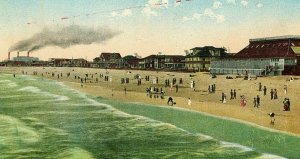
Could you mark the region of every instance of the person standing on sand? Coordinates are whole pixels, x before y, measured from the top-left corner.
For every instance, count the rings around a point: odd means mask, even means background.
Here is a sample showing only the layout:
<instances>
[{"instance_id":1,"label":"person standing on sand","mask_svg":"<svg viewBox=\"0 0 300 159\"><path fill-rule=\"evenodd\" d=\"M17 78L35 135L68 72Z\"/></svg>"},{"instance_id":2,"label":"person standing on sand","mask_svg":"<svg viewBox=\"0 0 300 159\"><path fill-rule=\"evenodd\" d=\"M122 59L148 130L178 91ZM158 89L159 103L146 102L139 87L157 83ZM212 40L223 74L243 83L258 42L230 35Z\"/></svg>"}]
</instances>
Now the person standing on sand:
<instances>
[{"instance_id":1,"label":"person standing on sand","mask_svg":"<svg viewBox=\"0 0 300 159\"><path fill-rule=\"evenodd\" d=\"M276 88L274 91L274 99L278 99L277 92Z\"/></svg>"},{"instance_id":2,"label":"person standing on sand","mask_svg":"<svg viewBox=\"0 0 300 159\"><path fill-rule=\"evenodd\" d=\"M275 99L274 98L274 93L273 89L271 89L270 94L271 100Z\"/></svg>"},{"instance_id":3,"label":"person standing on sand","mask_svg":"<svg viewBox=\"0 0 300 159\"><path fill-rule=\"evenodd\" d=\"M224 95L222 103L225 104L226 102L226 94L224 92Z\"/></svg>"},{"instance_id":4,"label":"person standing on sand","mask_svg":"<svg viewBox=\"0 0 300 159\"><path fill-rule=\"evenodd\" d=\"M284 85L284 92L286 96L287 93L287 85Z\"/></svg>"},{"instance_id":5,"label":"person standing on sand","mask_svg":"<svg viewBox=\"0 0 300 159\"><path fill-rule=\"evenodd\" d=\"M257 101L256 100L257 104L258 105L256 105L258 109L260 105L260 98L258 94L256 99Z\"/></svg>"},{"instance_id":6,"label":"person standing on sand","mask_svg":"<svg viewBox=\"0 0 300 159\"><path fill-rule=\"evenodd\" d=\"M176 93L178 93L178 84L176 84Z\"/></svg>"},{"instance_id":7,"label":"person standing on sand","mask_svg":"<svg viewBox=\"0 0 300 159\"><path fill-rule=\"evenodd\" d=\"M254 107L257 107L257 98L255 96L253 102Z\"/></svg>"},{"instance_id":8,"label":"person standing on sand","mask_svg":"<svg viewBox=\"0 0 300 159\"><path fill-rule=\"evenodd\" d=\"M221 98L221 102L223 103L225 95L224 91L223 93L222 91Z\"/></svg>"},{"instance_id":9,"label":"person standing on sand","mask_svg":"<svg viewBox=\"0 0 300 159\"><path fill-rule=\"evenodd\" d=\"M191 108L192 103L191 98L188 98L188 106Z\"/></svg>"},{"instance_id":10,"label":"person standing on sand","mask_svg":"<svg viewBox=\"0 0 300 159\"><path fill-rule=\"evenodd\" d=\"M266 96L267 89L266 86L264 86L263 91L264 92L264 96Z\"/></svg>"},{"instance_id":11,"label":"person standing on sand","mask_svg":"<svg viewBox=\"0 0 300 159\"><path fill-rule=\"evenodd\" d=\"M262 91L262 85L260 81L259 84L259 91Z\"/></svg>"},{"instance_id":12,"label":"person standing on sand","mask_svg":"<svg viewBox=\"0 0 300 159\"><path fill-rule=\"evenodd\" d=\"M124 88L124 92L126 97L126 91L127 91L125 86Z\"/></svg>"},{"instance_id":13,"label":"person standing on sand","mask_svg":"<svg viewBox=\"0 0 300 159\"><path fill-rule=\"evenodd\" d=\"M230 95L230 100L234 99L233 98L233 90L231 88Z\"/></svg>"},{"instance_id":14,"label":"person standing on sand","mask_svg":"<svg viewBox=\"0 0 300 159\"><path fill-rule=\"evenodd\" d=\"M234 88L233 96L235 100L236 98L236 90Z\"/></svg>"},{"instance_id":15,"label":"person standing on sand","mask_svg":"<svg viewBox=\"0 0 300 159\"><path fill-rule=\"evenodd\" d=\"M242 107L246 106L246 100L244 95L243 95L241 96L240 97L240 106Z\"/></svg>"}]
</instances>

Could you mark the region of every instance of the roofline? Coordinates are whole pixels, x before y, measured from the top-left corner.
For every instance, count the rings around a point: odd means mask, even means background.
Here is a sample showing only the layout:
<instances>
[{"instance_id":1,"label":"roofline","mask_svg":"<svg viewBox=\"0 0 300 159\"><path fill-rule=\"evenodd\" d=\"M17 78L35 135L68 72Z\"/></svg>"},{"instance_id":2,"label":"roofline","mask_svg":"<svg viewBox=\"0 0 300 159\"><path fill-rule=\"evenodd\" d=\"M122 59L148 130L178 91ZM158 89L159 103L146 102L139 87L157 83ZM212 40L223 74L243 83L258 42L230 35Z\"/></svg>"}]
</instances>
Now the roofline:
<instances>
[{"instance_id":1,"label":"roofline","mask_svg":"<svg viewBox=\"0 0 300 159\"><path fill-rule=\"evenodd\" d=\"M300 36L298 35L286 35L284 36L280 36L268 37L260 38L250 39L249 42L254 42L267 41L278 40L293 39L300 39Z\"/></svg>"}]
</instances>

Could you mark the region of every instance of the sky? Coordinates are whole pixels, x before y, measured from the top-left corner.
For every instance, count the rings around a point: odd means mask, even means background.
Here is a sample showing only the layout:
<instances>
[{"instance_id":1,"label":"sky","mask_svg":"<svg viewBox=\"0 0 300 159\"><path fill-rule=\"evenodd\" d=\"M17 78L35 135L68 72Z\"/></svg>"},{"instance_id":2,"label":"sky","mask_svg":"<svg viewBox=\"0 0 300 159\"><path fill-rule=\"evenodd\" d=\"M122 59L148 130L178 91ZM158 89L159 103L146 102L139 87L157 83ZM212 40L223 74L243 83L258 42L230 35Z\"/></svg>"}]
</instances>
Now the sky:
<instances>
[{"instance_id":1,"label":"sky","mask_svg":"<svg viewBox=\"0 0 300 159\"><path fill-rule=\"evenodd\" d=\"M32 52L31 56L38 57L43 60L47 60L54 57L59 58L84 58L91 61L94 58L99 56L101 52L119 52L123 56L137 54L143 57L160 52L163 54L174 55L185 55L184 50L189 50L194 47L199 47L208 45L218 47L226 47L229 52L235 53L246 47L249 43L249 39L275 36L290 35L300 35L300 0L188 0L87 0L0 0L0 61L6 60L8 51L12 46L20 41L30 38L36 34L41 32L44 28L49 28L54 29L76 25L89 28L98 28L96 27L108 28L119 33L116 35L100 43L82 44L74 45L64 48L52 45ZM12 57L16 56L16 51L11 53ZM21 52L20 55L25 56L27 52Z\"/></svg>"}]
</instances>

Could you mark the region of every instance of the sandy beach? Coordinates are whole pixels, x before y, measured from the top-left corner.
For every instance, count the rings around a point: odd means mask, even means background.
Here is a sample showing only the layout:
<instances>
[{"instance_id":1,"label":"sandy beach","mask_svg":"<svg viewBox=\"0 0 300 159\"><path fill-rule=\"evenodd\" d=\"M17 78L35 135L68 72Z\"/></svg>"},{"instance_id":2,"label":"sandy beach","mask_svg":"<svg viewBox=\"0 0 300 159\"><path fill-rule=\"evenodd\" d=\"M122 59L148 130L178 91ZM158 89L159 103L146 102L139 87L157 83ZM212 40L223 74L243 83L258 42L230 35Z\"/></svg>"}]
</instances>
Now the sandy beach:
<instances>
[{"instance_id":1,"label":"sandy beach","mask_svg":"<svg viewBox=\"0 0 300 159\"><path fill-rule=\"evenodd\" d=\"M293 81L288 81L289 76L267 77L258 77L257 80L246 80L240 78L226 79L226 75L221 75L211 79L209 73L188 73L172 72L152 71L130 70L110 70L87 68L81 68L27 67L1 67L0 72L5 73L9 73L19 75L24 74L37 76L50 79L58 80L71 87L92 96L99 96L115 100L130 102L139 102L167 106L167 100L170 95L177 104L173 106L207 113L219 116L228 117L258 124L258 125L274 129L288 132L296 134L300 134L300 101L297 97L300 91L300 81L295 76ZM165 91L165 99L147 97L146 89L150 87L156 87ZM171 87L165 87L165 80L169 78L170 82L175 78L178 85L178 92L176 93L175 86ZM291 102L291 111L283 111L283 101L287 96ZM253 98L258 95L261 97L260 107L256 109L253 105ZM278 95L278 99L274 100L270 99L270 89L277 89ZM258 91L258 82L267 87L267 93L265 97L262 91ZM274 125L270 124L270 118L267 114L274 111L276 120ZM230 100L230 89L236 89L237 93L237 99ZM247 103L245 107L240 107L240 96L245 95ZM208 93L208 86L212 84L216 85L216 93ZM223 91L227 97L226 103L221 103L221 95ZM140 75L142 84L138 86L135 76ZM121 78L129 78L129 83L121 84ZM108 81L104 81L104 77L100 78L100 74L111 77ZM195 80L195 90L190 88L190 82ZM153 84L153 80L158 76L158 84ZM87 80L83 82L83 88L81 85L81 78L86 78ZM287 94L284 93L284 85L287 85ZM188 105L188 98L191 98L191 106ZM179 85L179 78L182 78L183 83ZM144 76L149 76L150 80L146 81ZM69 72L69 77L66 76ZM52 78L52 72L54 75Z\"/></svg>"}]
</instances>

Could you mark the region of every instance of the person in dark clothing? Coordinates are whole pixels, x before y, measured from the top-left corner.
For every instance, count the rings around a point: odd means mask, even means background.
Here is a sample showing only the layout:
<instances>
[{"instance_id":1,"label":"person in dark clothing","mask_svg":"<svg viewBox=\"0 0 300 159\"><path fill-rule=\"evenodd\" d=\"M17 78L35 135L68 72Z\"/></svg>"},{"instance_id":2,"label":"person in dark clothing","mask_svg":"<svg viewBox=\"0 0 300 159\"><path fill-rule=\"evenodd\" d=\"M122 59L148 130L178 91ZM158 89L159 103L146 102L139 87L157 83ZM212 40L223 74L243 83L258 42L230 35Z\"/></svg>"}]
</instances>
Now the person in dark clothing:
<instances>
[{"instance_id":1,"label":"person in dark clothing","mask_svg":"<svg viewBox=\"0 0 300 159\"><path fill-rule=\"evenodd\" d=\"M256 99L257 105L256 105L258 109L260 105L260 98L258 94Z\"/></svg>"},{"instance_id":2,"label":"person in dark clothing","mask_svg":"<svg viewBox=\"0 0 300 159\"><path fill-rule=\"evenodd\" d=\"M262 91L262 85L260 81L259 84L259 91Z\"/></svg>"},{"instance_id":3,"label":"person in dark clothing","mask_svg":"<svg viewBox=\"0 0 300 159\"><path fill-rule=\"evenodd\" d=\"M233 90L231 88L230 96L230 100L234 99L233 94Z\"/></svg>"},{"instance_id":4,"label":"person in dark clothing","mask_svg":"<svg viewBox=\"0 0 300 159\"><path fill-rule=\"evenodd\" d=\"M173 102L174 104L172 97L169 97L168 100L167 104L171 106L173 106Z\"/></svg>"},{"instance_id":5,"label":"person in dark clothing","mask_svg":"<svg viewBox=\"0 0 300 159\"><path fill-rule=\"evenodd\" d=\"M271 100L275 99L274 98L274 92L272 88L270 92Z\"/></svg>"},{"instance_id":6,"label":"person in dark clothing","mask_svg":"<svg viewBox=\"0 0 300 159\"><path fill-rule=\"evenodd\" d=\"M264 95L265 97L267 90L266 86L265 85L263 89Z\"/></svg>"},{"instance_id":7,"label":"person in dark clothing","mask_svg":"<svg viewBox=\"0 0 300 159\"><path fill-rule=\"evenodd\" d=\"M277 90L275 88L274 91L273 99L278 99L277 92Z\"/></svg>"},{"instance_id":8,"label":"person in dark clothing","mask_svg":"<svg viewBox=\"0 0 300 159\"><path fill-rule=\"evenodd\" d=\"M234 88L233 96L235 100L236 98L236 90Z\"/></svg>"},{"instance_id":9,"label":"person in dark clothing","mask_svg":"<svg viewBox=\"0 0 300 159\"><path fill-rule=\"evenodd\" d=\"M271 118L270 124L274 125L275 123L275 113L272 112L268 114Z\"/></svg>"},{"instance_id":10,"label":"person in dark clothing","mask_svg":"<svg viewBox=\"0 0 300 159\"><path fill-rule=\"evenodd\" d=\"M176 93L178 93L178 85L174 86L176 87Z\"/></svg>"},{"instance_id":11,"label":"person in dark clothing","mask_svg":"<svg viewBox=\"0 0 300 159\"><path fill-rule=\"evenodd\" d=\"M253 101L254 107L257 107L257 98L255 96Z\"/></svg>"}]
</instances>

